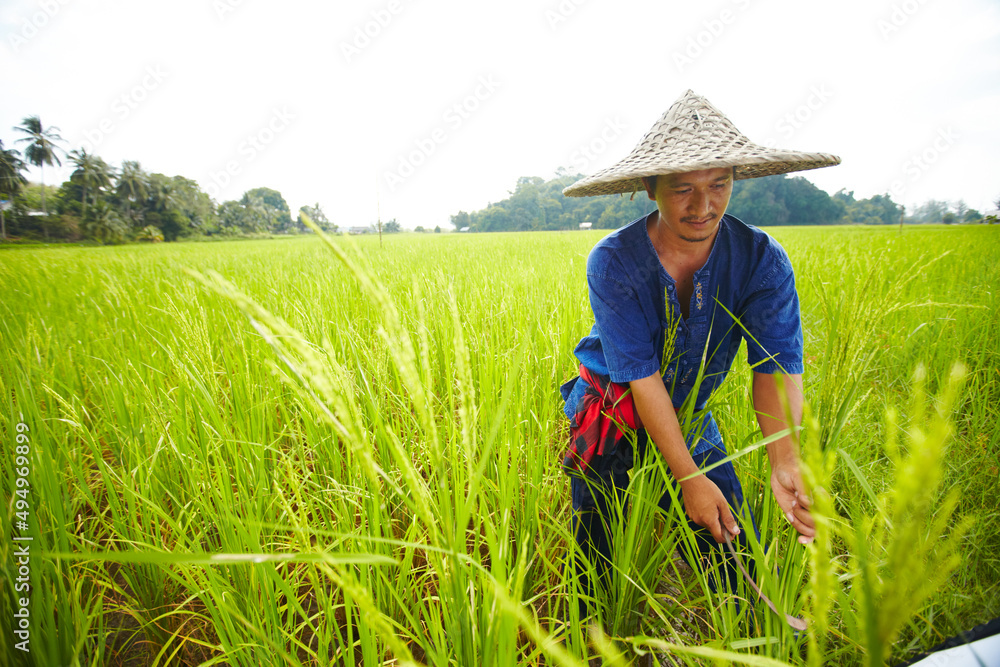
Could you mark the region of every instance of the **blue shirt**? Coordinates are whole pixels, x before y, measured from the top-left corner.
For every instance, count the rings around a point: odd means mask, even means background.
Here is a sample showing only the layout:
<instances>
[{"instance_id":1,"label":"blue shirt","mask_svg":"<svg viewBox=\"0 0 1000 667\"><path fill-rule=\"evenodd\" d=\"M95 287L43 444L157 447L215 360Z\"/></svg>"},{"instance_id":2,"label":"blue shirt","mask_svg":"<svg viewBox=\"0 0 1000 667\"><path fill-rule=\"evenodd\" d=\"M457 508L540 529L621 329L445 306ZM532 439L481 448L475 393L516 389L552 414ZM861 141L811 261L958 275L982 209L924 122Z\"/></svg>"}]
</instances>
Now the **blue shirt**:
<instances>
[{"instance_id":1,"label":"blue shirt","mask_svg":"<svg viewBox=\"0 0 1000 667\"><path fill-rule=\"evenodd\" d=\"M704 353L707 362L694 407L703 410L710 395L725 379L743 339L747 344L748 361L756 372L798 374L803 373L802 352L803 341L798 301L791 264L783 248L770 235L727 214L722 219L708 260L693 276L694 287L687 318L682 318L676 283L663 267L647 232L647 215L604 237L590 252L587 263L587 279L595 323L590 333L574 348L577 359L588 368L622 385L660 372L669 310L672 321L679 322L671 361L662 377L675 407L680 407L693 388ZM713 446L724 449L718 429L709 414L699 443L688 443L695 455ZM571 417L587 386L576 377L562 386L566 415Z\"/></svg>"}]
</instances>

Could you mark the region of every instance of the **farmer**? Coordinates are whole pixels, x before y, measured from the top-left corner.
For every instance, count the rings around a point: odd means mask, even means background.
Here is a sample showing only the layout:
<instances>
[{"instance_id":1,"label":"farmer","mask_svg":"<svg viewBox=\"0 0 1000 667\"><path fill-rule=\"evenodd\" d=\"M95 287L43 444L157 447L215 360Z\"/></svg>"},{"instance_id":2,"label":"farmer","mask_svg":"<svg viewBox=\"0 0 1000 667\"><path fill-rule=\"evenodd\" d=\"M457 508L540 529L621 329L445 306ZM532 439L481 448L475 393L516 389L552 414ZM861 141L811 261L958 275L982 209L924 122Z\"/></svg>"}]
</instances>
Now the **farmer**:
<instances>
[{"instance_id":1,"label":"farmer","mask_svg":"<svg viewBox=\"0 0 1000 667\"><path fill-rule=\"evenodd\" d=\"M591 196L644 190L657 209L604 237L588 255L587 278L595 325L575 348L580 374L562 386L566 414L571 422L571 444L563 465L570 475L575 539L601 578L607 572L612 546L606 527L629 482L628 471L651 438L678 483L685 511L704 558L719 548L727 533L746 547L736 516L743 516L741 485L730 462L698 475L699 471L728 456L717 426L705 402L724 380L744 339L753 373L752 399L762 434L766 437L800 424L802 404L803 340L792 266L783 248L766 233L725 213L736 179L752 178L839 164L838 156L773 149L753 144L705 99L689 91L673 104L625 159L568 187L566 196ZM805 545L816 534L793 440L787 435L767 445L772 487L778 505ZM695 389L696 425L685 440L676 411ZM638 454L618 424L637 429ZM735 590L737 571L729 561L724 569L730 590ZM787 423L779 387L783 387L793 423ZM585 591L591 591L583 564L576 564ZM674 326L673 350L665 350L665 340ZM658 504L666 511L670 506L669 493ZM742 525L755 529L752 517Z\"/></svg>"}]
</instances>

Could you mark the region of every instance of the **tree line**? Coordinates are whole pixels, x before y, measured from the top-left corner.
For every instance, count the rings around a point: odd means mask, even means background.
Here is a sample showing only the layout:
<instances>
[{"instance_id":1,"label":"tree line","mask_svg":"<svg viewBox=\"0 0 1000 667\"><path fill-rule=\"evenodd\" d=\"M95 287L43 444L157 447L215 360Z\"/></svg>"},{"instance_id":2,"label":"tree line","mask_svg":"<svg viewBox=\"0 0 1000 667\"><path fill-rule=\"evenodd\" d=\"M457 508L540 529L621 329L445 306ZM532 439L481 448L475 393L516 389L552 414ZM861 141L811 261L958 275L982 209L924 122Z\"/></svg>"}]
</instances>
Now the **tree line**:
<instances>
[{"instance_id":1,"label":"tree line","mask_svg":"<svg viewBox=\"0 0 1000 667\"><path fill-rule=\"evenodd\" d=\"M65 152L58 128L44 126L38 116L28 116L13 130L22 136L13 143L23 145L23 152L0 144L0 239L11 235L32 238L74 240L89 239L104 243L139 241L173 241L186 237L235 236L304 232L303 212L328 231L338 231L318 205L301 207L295 219L280 192L266 187L250 189L239 199L216 204L193 179L146 172L138 161L125 161L117 169L83 148ZM887 194L856 200L852 191L841 190L831 196L802 177L781 175L736 181L728 212L755 225L801 225L998 222L995 214L985 216L961 201L952 203L931 200L908 213ZM460 211L450 218L457 231L528 231L577 229L584 222L595 228L614 229L651 211L654 205L646 195L573 198L562 196L563 189L582 177L560 169L554 178L520 177L508 198L471 213ZM64 157L75 167L69 179L57 187L44 186L44 167L61 165ZM24 175L29 164L40 168L41 184L29 183ZM385 233L402 231L394 219L381 227Z\"/></svg>"},{"instance_id":2,"label":"tree line","mask_svg":"<svg viewBox=\"0 0 1000 667\"><path fill-rule=\"evenodd\" d=\"M831 196L804 178L781 175L736 181L727 212L751 224L768 225L900 224L901 220L906 223L956 223L997 222L996 216L984 216L961 201L952 204L932 200L917 208L909 215L888 194L857 200L852 191L841 190ZM582 223L591 223L592 228L611 229L616 228L652 211L655 205L643 191L632 196L612 195L593 197L564 197L561 190L583 177L560 170L554 178L546 181L538 177L520 177L508 198L475 212L460 211L450 217L455 229L479 232L559 230L578 229Z\"/></svg>"},{"instance_id":3,"label":"tree line","mask_svg":"<svg viewBox=\"0 0 1000 667\"><path fill-rule=\"evenodd\" d=\"M69 240L89 239L103 243L121 243L131 241L175 241L183 237L250 236L260 234L305 232L302 212L328 231L337 231L319 206L302 206L294 221L287 203L278 191L264 187L250 189L239 199L216 204L192 179L148 172L136 161L125 161L117 169L86 149L63 150L58 128L44 126L38 116L28 116L13 130L22 135L14 144L24 144L23 154L15 147L5 148L0 139L0 237L16 236L34 238ZM44 167L60 165L65 158L75 167L69 179L57 187L44 186ZM38 184L29 183L23 173L29 164L39 168L42 182Z\"/></svg>"}]
</instances>

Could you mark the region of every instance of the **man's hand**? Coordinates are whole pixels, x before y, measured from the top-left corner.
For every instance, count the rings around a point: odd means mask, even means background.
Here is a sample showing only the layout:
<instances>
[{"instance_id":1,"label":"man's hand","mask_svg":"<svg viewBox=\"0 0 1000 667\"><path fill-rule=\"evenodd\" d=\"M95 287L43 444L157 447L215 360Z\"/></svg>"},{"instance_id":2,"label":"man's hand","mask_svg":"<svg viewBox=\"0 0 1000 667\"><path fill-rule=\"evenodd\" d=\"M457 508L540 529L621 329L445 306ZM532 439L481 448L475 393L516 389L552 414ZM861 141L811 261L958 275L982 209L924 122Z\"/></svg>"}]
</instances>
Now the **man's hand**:
<instances>
[{"instance_id":1,"label":"man's hand","mask_svg":"<svg viewBox=\"0 0 1000 667\"><path fill-rule=\"evenodd\" d=\"M775 498L785 517L800 534L799 539L800 544L807 544L812 542L815 536L815 524L810 511L810 501L807 495L797 466L785 466L772 468L771 485Z\"/></svg>"},{"instance_id":2,"label":"man's hand","mask_svg":"<svg viewBox=\"0 0 1000 667\"><path fill-rule=\"evenodd\" d=\"M685 510L689 518L697 524L709 530L716 541L722 543L726 540L722 530L727 530L733 535L739 534L739 529L726 500L716 484L700 473L697 466L688 450L669 396L661 378L657 373L648 377L630 383L637 412L649 435L665 459L673 475L680 483Z\"/></svg>"},{"instance_id":3,"label":"man's hand","mask_svg":"<svg viewBox=\"0 0 1000 667\"><path fill-rule=\"evenodd\" d=\"M740 533L740 528L734 518L727 501L715 483L703 475L699 475L680 483L682 492L685 511L690 519L699 525L709 530L715 540L720 543L725 542L724 529L734 536Z\"/></svg>"},{"instance_id":4,"label":"man's hand","mask_svg":"<svg viewBox=\"0 0 1000 667\"><path fill-rule=\"evenodd\" d=\"M815 525L810 512L810 501L801 477L796 442L788 435L766 446L772 470L771 486L777 502L784 516L800 534L799 543L809 544L815 536ZM786 429L798 427L801 423L803 397L800 375L773 375L754 373L753 382L753 401L762 433L766 438ZM782 392L787 403L782 404Z\"/></svg>"}]
</instances>

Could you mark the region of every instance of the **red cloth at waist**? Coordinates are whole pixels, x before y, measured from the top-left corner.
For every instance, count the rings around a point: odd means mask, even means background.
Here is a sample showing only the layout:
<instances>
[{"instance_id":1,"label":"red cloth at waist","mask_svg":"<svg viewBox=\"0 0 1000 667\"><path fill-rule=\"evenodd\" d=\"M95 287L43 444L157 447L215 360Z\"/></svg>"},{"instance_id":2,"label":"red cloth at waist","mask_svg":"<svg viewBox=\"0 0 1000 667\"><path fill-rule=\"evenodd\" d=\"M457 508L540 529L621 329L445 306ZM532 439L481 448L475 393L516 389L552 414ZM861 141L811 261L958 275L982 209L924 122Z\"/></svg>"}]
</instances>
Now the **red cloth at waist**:
<instances>
[{"instance_id":1,"label":"red cloth at waist","mask_svg":"<svg viewBox=\"0 0 1000 667\"><path fill-rule=\"evenodd\" d=\"M566 469L585 472L594 457L612 451L618 440L624 436L623 427L636 429L639 421L630 388L624 385L612 382L605 376L601 376L582 365L579 369L580 379L588 384L585 394L578 404L571 425L570 447L562 462Z\"/></svg>"},{"instance_id":2,"label":"red cloth at waist","mask_svg":"<svg viewBox=\"0 0 1000 667\"><path fill-rule=\"evenodd\" d=\"M568 472L576 470L584 473L595 457L612 452L621 438L625 435L623 428L638 429L640 420L635 407L630 387L610 381L609 377L600 375L581 365L579 369L580 380L587 382L587 389L576 407L576 412L571 422L570 446L563 460L563 466Z\"/></svg>"}]
</instances>

